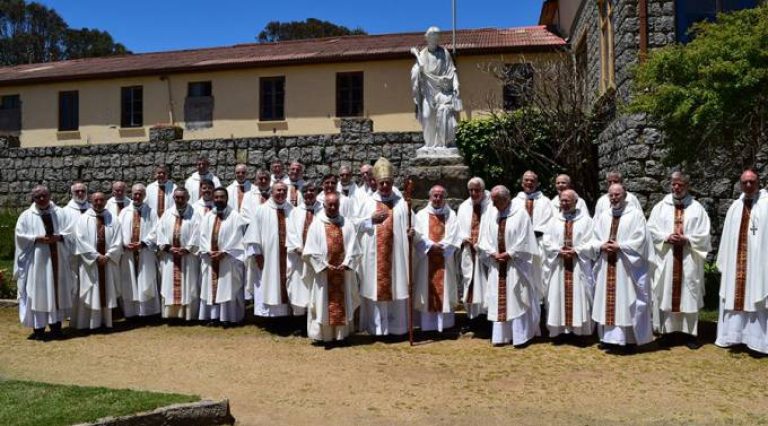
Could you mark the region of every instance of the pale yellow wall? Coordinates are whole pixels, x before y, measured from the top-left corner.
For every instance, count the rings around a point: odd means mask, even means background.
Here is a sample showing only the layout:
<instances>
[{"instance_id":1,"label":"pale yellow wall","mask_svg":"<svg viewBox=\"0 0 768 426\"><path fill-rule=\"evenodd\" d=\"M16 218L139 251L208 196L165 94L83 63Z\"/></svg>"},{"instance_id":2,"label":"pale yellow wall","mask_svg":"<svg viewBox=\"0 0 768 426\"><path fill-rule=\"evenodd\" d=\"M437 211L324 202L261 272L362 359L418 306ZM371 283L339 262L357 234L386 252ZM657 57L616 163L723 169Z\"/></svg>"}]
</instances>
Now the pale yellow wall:
<instances>
[{"instance_id":1,"label":"pale yellow wall","mask_svg":"<svg viewBox=\"0 0 768 426\"><path fill-rule=\"evenodd\" d=\"M212 81L214 101L214 120L212 128L192 131L185 129L184 139L202 139L280 135L330 134L339 132L335 118L335 77L337 72L364 71L364 114L374 121L374 131L419 131L420 127L413 116L414 107L411 99L409 75L413 60L394 60L347 63L309 65L200 73L175 74L162 81L159 76L71 82L13 87L0 87L0 95L20 93L22 102L22 122L21 145L26 147L147 141L151 125L170 122L168 87L170 81L174 120L184 128L184 104L188 81ZM484 63L521 61L519 55L488 55L484 56L460 56L457 60L464 110L462 118L476 117L488 108L489 103L498 106L501 98L501 85L493 76L481 70ZM285 76L285 123L259 122L259 77ZM143 85L144 129L120 129L120 87ZM58 133L58 91L79 90L80 124L79 132ZM542 55L526 55L528 61Z\"/></svg>"}]
</instances>

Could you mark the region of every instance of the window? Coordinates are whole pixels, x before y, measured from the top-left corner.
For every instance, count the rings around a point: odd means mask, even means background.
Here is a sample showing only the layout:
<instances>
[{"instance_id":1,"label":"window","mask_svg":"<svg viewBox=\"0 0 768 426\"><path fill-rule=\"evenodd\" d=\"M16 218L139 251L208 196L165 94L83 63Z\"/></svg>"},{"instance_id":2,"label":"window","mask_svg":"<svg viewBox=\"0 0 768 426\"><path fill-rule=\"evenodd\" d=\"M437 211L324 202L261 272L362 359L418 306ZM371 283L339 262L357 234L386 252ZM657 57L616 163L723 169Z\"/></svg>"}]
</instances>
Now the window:
<instances>
[{"instance_id":1,"label":"window","mask_svg":"<svg viewBox=\"0 0 768 426\"><path fill-rule=\"evenodd\" d=\"M702 21L714 21L717 13L733 11L757 7L757 0L677 0L675 9L676 29L676 37L678 42L687 43L692 40L689 30L694 23Z\"/></svg>"},{"instance_id":2,"label":"window","mask_svg":"<svg viewBox=\"0 0 768 426\"><path fill-rule=\"evenodd\" d=\"M21 130L21 103L19 95L5 95L0 97L0 132L17 132Z\"/></svg>"},{"instance_id":3,"label":"window","mask_svg":"<svg viewBox=\"0 0 768 426\"><path fill-rule=\"evenodd\" d=\"M503 104L505 111L512 111L528 104L533 91L533 81L534 75L533 66L529 63L522 63L518 64L505 64L504 69Z\"/></svg>"},{"instance_id":4,"label":"window","mask_svg":"<svg viewBox=\"0 0 768 426\"><path fill-rule=\"evenodd\" d=\"M284 109L285 87L285 77L281 76L279 77L266 77L260 78L260 110L259 119L262 121L277 121L285 119Z\"/></svg>"},{"instance_id":5,"label":"window","mask_svg":"<svg viewBox=\"0 0 768 426\"><path fill-rule=\"evenodd\" d=\"M121 128L141 127L143 124L143 91L142 86L121 87Z\"/></svg>"},{"instance_id":6,"label":"window","mask_svg":"<svg viewBox=\"0 0 768 426\"><path fill-rule=\"evenodd\" d=\"M58 131L77 131L79 127L79 95L78 91L64 91L59 93L59 122Z\"/></svg>"},{"instance_id":7,"label":"window","mask_svg":"<svg viewBox=\"0 0 768 426\"><path fill-rule=\"evenodd\" d=\"M614 35L612 18L613 6L613 0L599 0L598 5L600 25L600 43L601 65L601 78L600 91L603 93L615 85L614 80L615 67L614 48Z\"/></svg>"},{"instance_id":8,"label":"window","mask_svg":"<svg viewBox=\"0 0 768 426\"><path fill-rule=\"evenodd\" d=\"M188 82L188 94L187 96L191 98L196 97L212 97L212 81L204 81L202 82Z\"/></svg>"},{"instance_id":9,"label":"window","mask_svg":"<svg viewBox=\"0 0 768 426\"><path fill-rule=\"evenodd\" d=\"M337 73L336 84L336 117L358 117L363 115L363 72L348 72L344 73Z\"/></svg>"}]
</instances>

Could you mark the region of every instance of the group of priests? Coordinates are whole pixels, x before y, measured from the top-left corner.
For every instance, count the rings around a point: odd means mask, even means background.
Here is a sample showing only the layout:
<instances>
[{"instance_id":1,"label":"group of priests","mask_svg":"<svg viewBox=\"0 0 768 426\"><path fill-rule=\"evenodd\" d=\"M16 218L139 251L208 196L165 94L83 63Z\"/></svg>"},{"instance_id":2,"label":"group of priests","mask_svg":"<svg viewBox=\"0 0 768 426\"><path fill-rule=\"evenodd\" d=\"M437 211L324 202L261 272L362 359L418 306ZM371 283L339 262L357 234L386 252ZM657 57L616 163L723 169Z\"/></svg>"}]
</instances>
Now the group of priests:
<instances>
[{"instance_id":1,"label":"group of priests","mask_svg":"<svg viewBox=\"0 0 768 426\"><path fill-rule=\"evenodd\" d=\"M129 320L156 317L228 326L242 323L248 301L252 301L255 317L299 319L314 343L343 342L355 330L375 336L403 336L412 325L423 331L441 332L454 326L456 309L462 305L469 318L490 321L492 344L524 347L544 330L558 343L598 334L601 349L621 351L651 342L657 332L660 344L679 342L698 349L698 311L703 307L705 262L712 245L708 212L688 193L689 177L678 171L669 176L670 193L654 206L647 220L637 198L623 187L620 173L607 173L608 192L596 202L593 216L565 174L556 178L557 195L550 199L540 192L537 174L527 171L516 196L503 184L486 191L484 180L474 177L467 183L468 197L455 212L447 203L446 187L432 186L427 206L414 213L404 193L394 186L395 170L386 158L362 166L357 184L348 165L314 183L303 179L303 164L293 161L284 174L282 162L274 161L269 170L259 170L251 183L246 165L236 165L234 182L224 188L202 156L195 172L179 187L168 179L167 167L157 166L154 183L132 185L129 194L124 182L114 182L110 199L103 191L89 194L83 182L71 186L72 199L62 208L54 204L45 185L32 189L32 205L17 219L14 275L18 282L21 323L33 329L30 339L61 338L63 321L78 329L110 329L115 307ZM768 243L760 218L768 218L768 200L754 171L745 171L740 178L742 194L728 210L716 264L722 274L717 346L745 345L756 352L768 353L768 270L760 260Z\"/></svg>"}]
</instances>

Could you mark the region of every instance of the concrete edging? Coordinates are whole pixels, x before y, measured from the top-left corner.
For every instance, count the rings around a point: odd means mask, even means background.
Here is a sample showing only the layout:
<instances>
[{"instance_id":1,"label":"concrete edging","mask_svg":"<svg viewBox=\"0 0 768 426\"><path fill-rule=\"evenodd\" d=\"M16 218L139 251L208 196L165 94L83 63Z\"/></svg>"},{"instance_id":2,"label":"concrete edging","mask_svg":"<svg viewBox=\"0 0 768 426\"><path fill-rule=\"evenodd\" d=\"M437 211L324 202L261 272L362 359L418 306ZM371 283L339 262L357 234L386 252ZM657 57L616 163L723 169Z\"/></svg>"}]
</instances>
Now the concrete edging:
<instances>
[{"instance_id":1,"label":"concrete edging","mask_svg":"<svg viewBox=\"0 0 768 426\"><path fill-rule=\"evenodd\" d=\"M19 304L18 300L14 299L0 299L0 308L6 308L15 307Z\"/></svg>"},{"instance_id":2,"label":"concrete edging","mask_svg":"<svg viewBox=\"0 0 768 426\"><path fill-rule=\"evenodd\" d=\"M149 426L162 425L166 426L199 425L231 425L235 424L235 418L231 415L228 399L217 401L205 400L193 403L177 404L159 408L152 411L144 412L131 415L115 417L106 417L91 423L83 423L75 426Z\"/></svg>"}]
</instances>

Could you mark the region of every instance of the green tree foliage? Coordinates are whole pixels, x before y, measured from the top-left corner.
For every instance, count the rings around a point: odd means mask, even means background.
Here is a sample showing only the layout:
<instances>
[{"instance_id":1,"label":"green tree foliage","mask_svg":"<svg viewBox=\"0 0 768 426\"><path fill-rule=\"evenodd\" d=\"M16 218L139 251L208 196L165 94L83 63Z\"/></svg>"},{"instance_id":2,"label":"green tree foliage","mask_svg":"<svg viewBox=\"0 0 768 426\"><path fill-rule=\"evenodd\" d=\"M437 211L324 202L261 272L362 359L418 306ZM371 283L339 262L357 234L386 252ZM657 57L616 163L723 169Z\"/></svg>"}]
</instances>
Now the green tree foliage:
<instances>
[{"instance_id":1,"label":"green tree foliage","mask_svg":"<svg viewBox=\"0 0 768 426\"><path fill-rule=\"evenodd\" d=\"M129 53L123 45L114 42L108 33L96 30L84 29L70 29L61 16L54 10L35 2L28 3L23 0L0 0L0 65L14 65L120 54Z\"/></svg>"},{"instance_id":2,"label":"green tree foliage","mask_svg":"<svg viewBox=\"0 0 768 426\"><path fill-rule=\"evenodd\" d=\"M267 42L271 42L328 37L352 35L366 35L367 33L361 28L350 29L350 28L314 18L309 18L304 21L294 21L288 22L272 21L267 24L264 29L258 34L257 38L260 43Z\"/></svg>"},{"instance_id":3,"label":"green tree foliage","mask_svg":"<svg viewBox=\"0 0 768 426\"><path fill-rule=\"evenodd\" d=\"M647 113L666 133L665 146L668 150L666 161L671 164L686 164L697 161L706 161L716 156L721 160L728 160L735 166L750 166L754 164L758 153L766 147L768 116L768 4L757 8L719 15L715 23L701 23L694 26L695 39L687 45L673 45L653 51L645 62L637 66L633 99L627 107L628 112Z\"/></svg>"}]
</instances>

